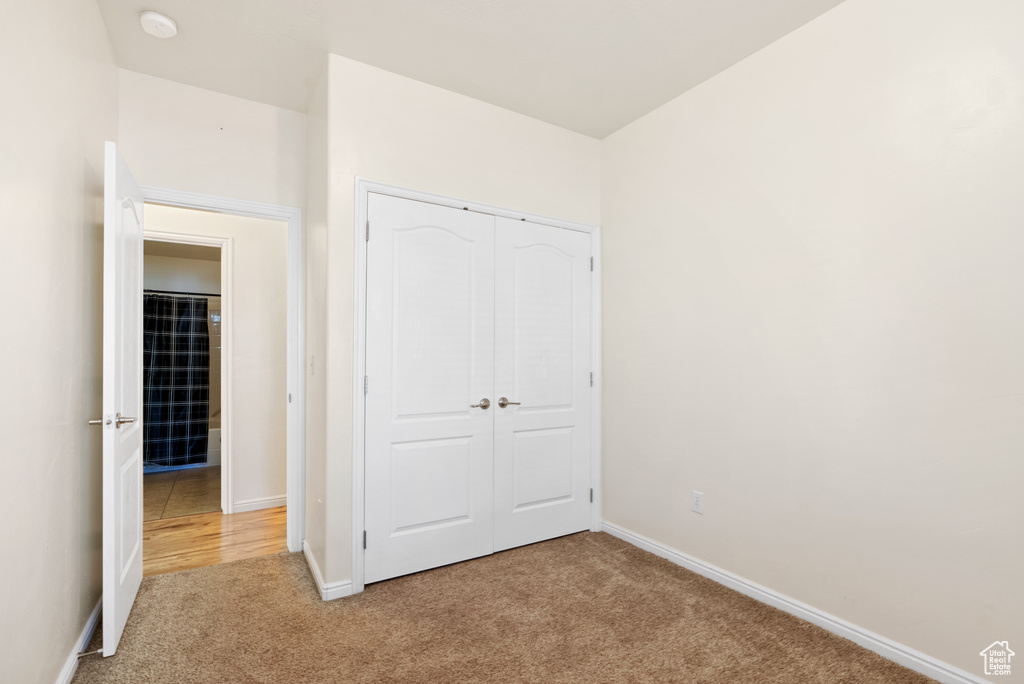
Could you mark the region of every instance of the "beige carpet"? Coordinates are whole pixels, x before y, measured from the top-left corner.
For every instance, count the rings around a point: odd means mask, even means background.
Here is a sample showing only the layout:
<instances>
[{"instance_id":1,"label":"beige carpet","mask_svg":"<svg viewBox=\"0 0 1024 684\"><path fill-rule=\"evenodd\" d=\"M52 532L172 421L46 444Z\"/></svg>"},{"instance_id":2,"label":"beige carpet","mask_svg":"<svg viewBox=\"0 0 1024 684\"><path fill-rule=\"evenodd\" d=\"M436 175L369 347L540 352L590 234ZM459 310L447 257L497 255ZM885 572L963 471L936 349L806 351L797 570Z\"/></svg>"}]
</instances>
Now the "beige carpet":
<instances>
[{"instance_id":1,"label":"beige carpet","mask_svg":"<svg viewBox=\"0 0 1024 684\"><path fill-rule=\"evenodd\" d=\"M353 682L450 683L465 682L608 683L619 682L754 683L920 683L932 681L819 628L743 596L605 534L583 533L374 585L360 595L326 603L320 600L302 554L280 554L145 579L116 657L104 659L94 656L84 659L73 683L308 683Z\"/></svg>"}]
</instances>

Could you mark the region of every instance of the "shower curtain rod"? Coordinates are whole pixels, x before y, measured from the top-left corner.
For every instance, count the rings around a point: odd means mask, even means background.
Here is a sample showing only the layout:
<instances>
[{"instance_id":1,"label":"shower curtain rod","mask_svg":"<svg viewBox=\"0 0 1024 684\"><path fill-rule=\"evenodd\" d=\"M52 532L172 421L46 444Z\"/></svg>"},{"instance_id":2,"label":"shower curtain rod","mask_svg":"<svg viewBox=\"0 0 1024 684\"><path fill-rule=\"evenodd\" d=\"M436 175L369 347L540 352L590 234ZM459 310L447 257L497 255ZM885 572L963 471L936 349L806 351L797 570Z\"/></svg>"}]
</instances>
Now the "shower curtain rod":
<instances>
[{"instance_id":1,"label":"shower curtain rod","mask_svg":"<svg viewBox=\"0 0 1024 684\"><path fill-rule=\"evenodd\" d=\"M150 289L144 289L144 293L150 293L183 296L217 297L221 297L221 294L188 292L183 292L162 290Z\"/></svg>"}]
</instances>

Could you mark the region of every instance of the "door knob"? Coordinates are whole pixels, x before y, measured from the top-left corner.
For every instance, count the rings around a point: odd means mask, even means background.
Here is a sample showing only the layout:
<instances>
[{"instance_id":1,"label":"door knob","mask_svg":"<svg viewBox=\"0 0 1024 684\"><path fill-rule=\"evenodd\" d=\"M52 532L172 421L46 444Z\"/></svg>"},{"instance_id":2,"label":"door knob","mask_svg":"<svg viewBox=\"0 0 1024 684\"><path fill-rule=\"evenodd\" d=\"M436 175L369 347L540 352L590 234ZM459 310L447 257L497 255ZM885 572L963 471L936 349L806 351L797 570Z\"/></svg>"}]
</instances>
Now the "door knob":
<instances>
[{"instance_id":1,"label":"door knob","mask_svg":"<svg viewBox=\"0 0 1024 684\"><path fill-rule=\"evenodd\" d=\"M501 397L497 402L499 407L504 408L510 405L521 405L521 402L513 402L509 401L506 397Z\"/></svg>"},{"instance_id":2,"label":"door knob","mask_svg":"<svg viewBox=\"0 0 1024 684\"><path fill-rule=\"evenodd\" d=\"M136 422L137 418L124 417L123 418L119 412L116 415L115 427L120 428L124 424Z\"/></svg>"},{"instance_id":3,"label":"door knob","mask_svg":"<svg viewBox=\"0 0 1024 684\"><path fill-rule=\"evenodd\" d=\"M486 410L490 407L491 403L489 399L485 398L480 400L480 403L476 404L470 405L471 408L481 408Z\"/></svg>"}]
</instances>

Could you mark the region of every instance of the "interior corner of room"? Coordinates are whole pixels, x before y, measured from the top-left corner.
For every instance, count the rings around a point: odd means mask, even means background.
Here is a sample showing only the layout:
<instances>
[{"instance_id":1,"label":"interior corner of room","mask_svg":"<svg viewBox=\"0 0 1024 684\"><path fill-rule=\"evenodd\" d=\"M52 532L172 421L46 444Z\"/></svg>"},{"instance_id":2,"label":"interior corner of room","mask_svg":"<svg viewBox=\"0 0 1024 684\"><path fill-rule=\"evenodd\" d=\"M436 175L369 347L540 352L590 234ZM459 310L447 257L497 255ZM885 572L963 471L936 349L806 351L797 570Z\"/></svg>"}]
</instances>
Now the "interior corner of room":
<instances>
[{"instance_id":1,"label":"interior corner of room","mask_svg":"<svg viewBox=\"0 0 1024 684\"><path fill-rule=\"evenodd\" d=\"M0 680L31 684L178 679L198 661L218 680L280 679L284 665L317 681L451 675L456 652L469 678L597 680L628 668L638 681L755 681L766 672L794 681L982 683L1024 645L1024 497L1024 323L1024 194L1024 4L1010 0L787 0L722 4L677 0L585 6L565 0L465 7L459 2L308 3L280 0L239 12L236 3L165 2L181 34L166 40L142 32L138 8L115 0L35 0L0 22L0 82L9 96L0 110L0 192L7 228L0 232L0 282L5 288L8 468L0 494L19 520L3 525ZM156 321L189 352L159 356ZM160 662L145 660L147 638L170 646Z\"/></svg>"}]
</instances>

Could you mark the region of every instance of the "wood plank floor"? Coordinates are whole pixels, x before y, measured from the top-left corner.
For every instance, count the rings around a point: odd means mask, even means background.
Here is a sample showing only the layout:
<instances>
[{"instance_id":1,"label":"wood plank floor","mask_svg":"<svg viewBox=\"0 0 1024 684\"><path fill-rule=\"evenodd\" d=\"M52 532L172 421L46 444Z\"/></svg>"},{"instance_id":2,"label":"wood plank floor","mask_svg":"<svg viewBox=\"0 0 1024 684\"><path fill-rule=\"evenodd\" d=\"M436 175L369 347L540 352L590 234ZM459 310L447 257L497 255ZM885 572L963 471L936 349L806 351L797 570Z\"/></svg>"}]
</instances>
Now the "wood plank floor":
<instances>
[{"instance_id":1,"label":"wood plank floor","mask_svg":"<svg viewBox=\"0 0 1024 684\"><path fill-rule=\"evenodd\" d=\"M286 551L286 506L228 515L217 512L146 521L143 525L143 564L144 576L148 576L223 563Z\"/></svg>"}]
</instances>

